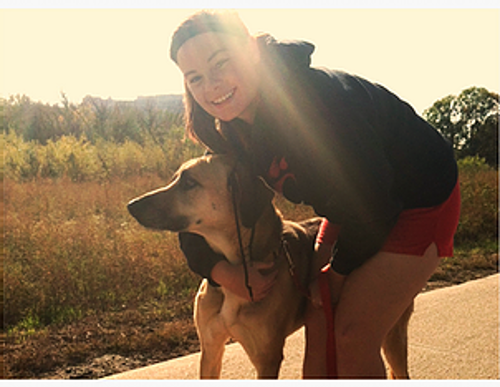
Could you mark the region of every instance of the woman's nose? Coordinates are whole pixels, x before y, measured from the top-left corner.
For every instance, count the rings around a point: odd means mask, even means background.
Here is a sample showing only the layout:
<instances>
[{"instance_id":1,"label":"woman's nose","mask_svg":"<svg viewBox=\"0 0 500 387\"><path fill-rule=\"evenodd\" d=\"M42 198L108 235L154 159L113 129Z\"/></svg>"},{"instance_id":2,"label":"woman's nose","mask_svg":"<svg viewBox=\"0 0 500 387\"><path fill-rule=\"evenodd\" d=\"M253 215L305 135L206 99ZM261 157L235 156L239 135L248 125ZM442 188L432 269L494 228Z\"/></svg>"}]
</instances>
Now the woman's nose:
<instances>
[{"instance_id":1,"label":"woman's nose","mask_svg":"<svg viewBox=\"0 0 500 387\"><path fill-rule=\"evenodd\" d=\"M218 87L221 83L221 77L217 74L210 74L208 77L207 87L214 89Z\"/></svg>"}]
</instances>

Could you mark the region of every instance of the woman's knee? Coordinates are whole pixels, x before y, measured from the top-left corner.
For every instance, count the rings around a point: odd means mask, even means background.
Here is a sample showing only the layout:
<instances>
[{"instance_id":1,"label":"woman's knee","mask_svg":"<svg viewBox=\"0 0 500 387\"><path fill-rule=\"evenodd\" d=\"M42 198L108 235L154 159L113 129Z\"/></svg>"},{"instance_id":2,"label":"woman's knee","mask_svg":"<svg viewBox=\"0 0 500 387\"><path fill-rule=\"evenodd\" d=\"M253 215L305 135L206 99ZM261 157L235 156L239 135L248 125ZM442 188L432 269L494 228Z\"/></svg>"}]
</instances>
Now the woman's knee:
<instances>
[{"instance_id":1,"label":"woman's knee","mask_svg":"<svg viewBox=\"0 0 500 387\"><path fill-rule=\"evenodd\" d=\"M382 344L384 335L376 332L373 326L362 324L358 322L344 322L340 319L335 321L335 341L338 348L344 350L349 350L355 348L359 349L380 348Z\"/></svg>"}]
</instances>

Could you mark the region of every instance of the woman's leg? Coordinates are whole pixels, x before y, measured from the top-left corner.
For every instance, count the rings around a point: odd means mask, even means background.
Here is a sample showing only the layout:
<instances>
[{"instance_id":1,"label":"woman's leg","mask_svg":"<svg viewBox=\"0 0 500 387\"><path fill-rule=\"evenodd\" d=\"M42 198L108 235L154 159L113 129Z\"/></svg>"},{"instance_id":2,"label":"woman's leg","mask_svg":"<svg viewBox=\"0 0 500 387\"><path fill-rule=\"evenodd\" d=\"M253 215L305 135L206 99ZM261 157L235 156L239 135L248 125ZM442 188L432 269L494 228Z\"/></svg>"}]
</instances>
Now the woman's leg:
<instances>
[{"instance_id":1,"label":"woman's leg","mask_svg":"<svg viewBox=\"0 0 500 387\"><path fill-rule=\"evenodd\" d=\"M323 309L314 305L308 300L305 318L305 353L303 367L303 379L323 379L327 378L326 352L327 332L326 322Z\"/></svg>"},{"instance_id":2,"label":"woman's leg","mask_svg":"<svg viewBox=\"0 0 500 387\"><path fill-rule=\"evenodd\" d=\"M422 257L384 252L380 252L359 268L346 277L340 296L336 311L335 329L337 348L337 364L339 378L385 378L385 368L380 351L384 338L415 297L422 289L440 262L435 244L431 244Z\"/></svg>"},{"instance_id":3,"label":"woman's leg","mask_svg":"<svg viewBox=\"0 0 500 387\"><path fill-rule=\"evenodd\" d=\"M319 276L322 267L327 264L331 256L332 248L332 243L323 242L327 221L324 220L319 233L321 241L315 245L315 254L312 262L310 283L309 288L311 297L307 302L305 317L305 353L303 367L303 379L310 379L321 378L323 379L327 377L326 349L327 337L327 326L320 293L319 284Z\"/></svg>"}]
</instances>

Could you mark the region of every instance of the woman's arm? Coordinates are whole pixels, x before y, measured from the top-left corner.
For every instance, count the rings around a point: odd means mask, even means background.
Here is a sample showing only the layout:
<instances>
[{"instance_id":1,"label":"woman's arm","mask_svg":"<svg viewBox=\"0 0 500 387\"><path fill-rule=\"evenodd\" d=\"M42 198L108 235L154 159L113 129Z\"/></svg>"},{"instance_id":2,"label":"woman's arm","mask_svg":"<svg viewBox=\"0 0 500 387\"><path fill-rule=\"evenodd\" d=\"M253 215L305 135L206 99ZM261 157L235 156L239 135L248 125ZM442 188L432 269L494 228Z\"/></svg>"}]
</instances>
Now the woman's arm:
<instances>
[{"instance_id":1,"label":"woman's arm","mask_svg":"<svg viewBox=\"0 0 500 387\"><path fill-rule=\"evenodd\" d=\"M229 290L235 294L249 301L252 301L249 291L246 286L245 281L245 274L243 264L234 265L225 260L217 263L213 268L211 274L212 279L221 286ZM249 285L252 289L253 301L260 301L268 294L276 282L277 272L274 268L274 262L265 263L256 261L248 264L248 279ZM272 270L264 275L260 270Z\"/></svg>"},{"instance_id":2,"label":"woman's arm","mask_svg":"<svg viewBox=\"0 0 500 387\"><path fill-rule=\"evenodd\" d=\"M237 295L250 301L251 297L245 283L245 272L242 264L236 265L231 264L225 259L224 255L215 253L202 236L190 233L179 233L179 239L181 248L187 260L189 266L192 271L201 276L208 279L211 285L224 287ZM248 264L249 285L251 286L253 295L253 301L258 301L264 298L272 288L276 280L277 270L273 270L274 262L266 263L257 261Z\"/></svg>"}]
</instances>

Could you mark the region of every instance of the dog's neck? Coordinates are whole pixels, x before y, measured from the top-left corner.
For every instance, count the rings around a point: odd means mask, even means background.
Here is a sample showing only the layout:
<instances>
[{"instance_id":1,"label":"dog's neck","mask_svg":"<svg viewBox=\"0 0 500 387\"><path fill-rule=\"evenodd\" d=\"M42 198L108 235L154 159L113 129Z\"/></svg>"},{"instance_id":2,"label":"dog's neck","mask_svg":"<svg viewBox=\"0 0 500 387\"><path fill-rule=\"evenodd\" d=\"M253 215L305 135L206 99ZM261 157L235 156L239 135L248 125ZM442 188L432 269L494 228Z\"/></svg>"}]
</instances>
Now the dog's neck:
<instances>
[{"instance_id":1,"label":"dog's neck","mask_svg":"<svg viewBox=\"0 0 500 387\"><path fill-rule=\"evenodd\" d=\"M256 223L253 238L251 229L240 227L240 236L239 238L237 229L234 224L224 230L214 230L203 235L210 246L217 252L223 254L230 263L235 264L241 264L243 259L239 241L241 236L244 256L248 260L250 257L250 244L252 239L252 258L259 261L264 261L268 260L272 252L278 250L280 245L283 224L282 217L278 210L271 204L263 213Z\"/></svg>"}]
</instances>

